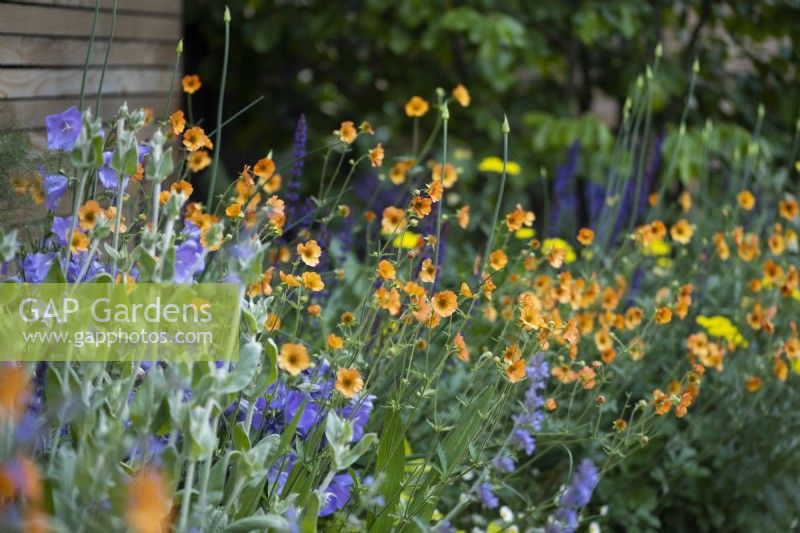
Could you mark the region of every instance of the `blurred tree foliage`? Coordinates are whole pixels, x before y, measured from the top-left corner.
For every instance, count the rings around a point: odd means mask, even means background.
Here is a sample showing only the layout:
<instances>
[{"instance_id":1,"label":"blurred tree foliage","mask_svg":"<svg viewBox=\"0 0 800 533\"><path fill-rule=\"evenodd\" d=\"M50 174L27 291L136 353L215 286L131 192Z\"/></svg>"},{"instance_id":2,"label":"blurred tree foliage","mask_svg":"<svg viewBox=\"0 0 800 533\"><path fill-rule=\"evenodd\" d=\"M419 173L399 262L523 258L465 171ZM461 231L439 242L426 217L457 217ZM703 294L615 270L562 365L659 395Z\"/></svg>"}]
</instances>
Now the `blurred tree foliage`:
<instances>
[{"instance_id":1,"label":"blurred tree foliage","mask_svg":"<svg viewBox=\"0 0 800 533\"><path fill-rule=\"evenodd\" d=\"M654 131L665 131L666 124L678 122L684 103L693 59L699 59L701 70L688 119L699 127L708 119L728 130L738 125L748 132L754 125L758 102L767 109L764 136L785 141L793 132L799 101L794 87L800 35L800 1L753 2L748 0L719 1L597 0L341 0L232 0L231 61L225 107L228 115L263 94L267 99L229 128L225 159L231 171L273 149L287 150L298 115L305 112L311 128L311 146L319 146L342 119L374 120L392 153L406 147L410 129L401 105L414 93L432 100L434 88L466 84L474 101L468 113L455 116L451 132L479 157L497 151L500 118L505 111L516 129L512 153L529 171L558 163L573 140L582 140L581 175L602 179L602 164L611 150L625 98L652 60L656 45L663 42L664 56L658 71L653 99ZM194 0L187 3L187 72L199 72L207 90L194 95L195 113L210 119L215 113L223 37L223 0ZM678 171L691 172L692 144L687 142Z\"/></svg>"}]
</instances>

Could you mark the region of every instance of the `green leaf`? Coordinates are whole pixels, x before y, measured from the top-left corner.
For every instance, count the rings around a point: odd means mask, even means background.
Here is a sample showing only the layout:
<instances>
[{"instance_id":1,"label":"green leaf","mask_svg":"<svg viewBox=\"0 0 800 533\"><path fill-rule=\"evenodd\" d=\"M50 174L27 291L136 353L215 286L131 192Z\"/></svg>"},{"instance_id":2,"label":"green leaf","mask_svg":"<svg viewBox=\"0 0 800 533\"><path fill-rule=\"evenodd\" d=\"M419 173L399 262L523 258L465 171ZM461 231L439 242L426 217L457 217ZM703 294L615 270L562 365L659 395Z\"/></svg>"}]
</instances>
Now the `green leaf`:
<instances>
[{"instance_id":1,"label":"green leaf","mask_svg":"<svg viewBox=\"0 0 800 533\"><path fill-rule=\"evenodd\" d=\"M376 479L382 479L380 490L380 495L384 498L385 504L376 520L370 527L377 531L387 531L391 529L393 521L392 515L399 501L400 488L405 475L405 437L403 431L403 425L399 410L392 410L386 418L379 442L375 466L373 473Z\"/></svg>"},{"instance_id":2,"label":"green leaf","mask_svg":"<svg viewBox=\"0 0 800 533\"><path fill-rule=\"evenodd\" d=\"M286 519L281 516L273 514L257 515L244 518L237 520L230 524L222 530L225 533L247 533L253 531L259 532L271 530L278 531L286 531L290 529L290 525Z\"/></svg>"},{"instance_id":3,"label":"green leaf","mask_svg":"<svg viewBox=\"0 0 800 533\"><path fill-rule=\"evenodd\" d=\"M316 492L312 492L306 500L304 507L300 516L300 521L299 525L301 533L316 533L317 529L317 521L320 508L323 502L321 501L324 496L322 496Z\"/></svg>"}]
</instances>

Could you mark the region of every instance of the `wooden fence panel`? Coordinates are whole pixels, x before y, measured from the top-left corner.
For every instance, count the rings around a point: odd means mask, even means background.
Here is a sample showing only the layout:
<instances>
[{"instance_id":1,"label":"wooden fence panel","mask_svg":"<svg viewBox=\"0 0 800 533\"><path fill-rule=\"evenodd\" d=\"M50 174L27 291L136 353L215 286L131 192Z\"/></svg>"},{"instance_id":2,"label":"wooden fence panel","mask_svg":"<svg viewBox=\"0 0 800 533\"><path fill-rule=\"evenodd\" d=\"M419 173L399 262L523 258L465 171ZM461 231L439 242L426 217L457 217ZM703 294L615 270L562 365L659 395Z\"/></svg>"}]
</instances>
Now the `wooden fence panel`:
<instances>
[{"instance_id":1,"label":"wooden fence panel","mask_svg":"<svg viewBox=\"0 0 800 533\"><path fill-rule=\"evenodd\" d=\"M45 116L77 104L81 90L84 63L95 9L95 0L0 0L0 122L0 127L10 126L31 131L37 144L41 144ZM130 107L150 107L160 115L165 108L176 58L175 48L182 34L182 0L118 0L115 30L102 87L103 99L102 111L106 117L113 111L113 106L126 101ZM112 19L113 0L100 0L100 10L86 78L85 105L94 105L109 41ZM180 103L179 86L173 88L173 109Z\"/></svg>"}]
</instances>

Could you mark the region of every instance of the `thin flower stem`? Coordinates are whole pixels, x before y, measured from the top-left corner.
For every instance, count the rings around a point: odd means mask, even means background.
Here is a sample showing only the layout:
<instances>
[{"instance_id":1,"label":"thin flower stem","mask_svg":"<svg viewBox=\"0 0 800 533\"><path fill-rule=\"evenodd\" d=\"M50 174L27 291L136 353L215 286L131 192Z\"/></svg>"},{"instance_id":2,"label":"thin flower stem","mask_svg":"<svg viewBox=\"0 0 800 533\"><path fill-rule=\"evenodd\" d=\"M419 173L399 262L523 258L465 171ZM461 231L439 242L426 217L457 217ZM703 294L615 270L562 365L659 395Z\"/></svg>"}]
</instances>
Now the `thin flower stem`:
<instances>
[{"instance_id":1,"label":"thin flower stem","mask_svg":"<svg viewBox=\"0 0 800 533\"><path fill-rule=\"evenodd\" d=\"M193 460L188 463L184 484L179 521L177 531L181 533L187 531L187 525L191 499L192 489L194 478L196 465L196 461Z\"/></svg>"},{"instance_id":2,"label":"thin flower stem","mask_svg":"<svg viewBox=\"0 0 800 533\"><path fill-rule=\"evenodd\" d=\"M218 103L217 114L217 126L215 131L214 154L211 173L211 177L207 199L207 207L210 212L213 202L218 170L221 147L222 120L226 79L227 75L230 39L230 12L226 5L224 18L225 28L225 34L223 64Z\"/></svg>"},{"instance_id":3,"label":"thin flower stem","mask_svg":"<svg viewBox=\"0 0 800 533\"><path fill-rule=\"evenodd\" d=\"M83 69L81 85L79 101L79 109L83 111L86 81L88 71L88 67L91 56L91 51L93 46L100 6L100 1L96 0L95 10L94 13L92 27L89 37L89 43L88 45Z\"/></svg>"},{"instance_id":4,"label":"thin flower stem","mask_svg":"<svg viewBox=\"0 0 800 533\"><path fill-rule=\"evenodd\" d=\"M501 207L507 175L508 151L508 142L509 132L507 119L505 119L503 126L503 164L501 181L494 212L492 222L488 236L479 276L483 279L483 272L485 271L489 256L491 252L493 239Z\"/></svg>"},{"instance_id":5,"label":"thin flower stem","mask_svg":"<svg viewBox=\"0 0 800 533\"><path fill-rule=\"evenodd\" d=\"M104 59L104 62L100 77L96 98L95 109L95 116L100 116L100 106L102 98L102 92L106 70L107 70L109 59L116 28L117 6L117 0L113 0L112 17L109 38Z\"/></svg>"},{"instance_id":6,"label":"thin flower stem","mask_svg":"<svg viewBox=\"0 0 800 533\"><path fill-rule=\"evenodd\" d=\"M181 57L183 49L183 39L181 39L176 49L176 60L172 75L167 98L163 114L163 120L167 121L170 113L169 112L171 107L173 92L175 87L175 83L180 64Z\"/></svg>"}]
</instances>

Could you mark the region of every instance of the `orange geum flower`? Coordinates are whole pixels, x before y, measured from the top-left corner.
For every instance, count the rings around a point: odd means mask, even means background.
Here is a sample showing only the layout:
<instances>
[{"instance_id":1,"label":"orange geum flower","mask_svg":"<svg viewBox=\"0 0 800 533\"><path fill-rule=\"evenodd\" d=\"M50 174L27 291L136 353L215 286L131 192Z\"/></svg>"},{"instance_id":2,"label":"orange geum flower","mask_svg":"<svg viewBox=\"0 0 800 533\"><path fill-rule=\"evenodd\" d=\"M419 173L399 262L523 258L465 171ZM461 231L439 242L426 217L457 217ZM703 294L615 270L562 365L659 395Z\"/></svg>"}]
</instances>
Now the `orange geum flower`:
<instances>
[{"instance_id":1,"label":"orange geum flower","mask_svg":"<svg viewBox=\"0 0 800 533\"><path fill-rule=\"evenodd\" d=\"M209 138L206 135L203 129L199 127L193 127L183 132L183 144L187 149L188 151L192 152L204 147L208 149L213 149L213 144Z\"/></svg>"},{"instance_id":2,"label":"orange geum flower","mask_svg":"<svg viewBox=\"0 0 800 533\"><path fill-rule=\"evenodd\" d=\"M347 369L343 368L337 371L335 386L336 390L342 394L346 398L350 399L363 389L364 382L360 375L359 371L355 368L351 368Z\"/></svg>"},{"instance_id":3,"label":"orange geum flower","mask_svg":"<svg viewBox=\"0 0 800 533\"><path fill-rule=\"evenodd\" d=\"M462 207L457 211L457 220L459 225L462 229L466 229L468 227L470 219L469 213L470 209L470 205L466 205Z\"/></svg>"},{"instance_id":4,"label":"orange geum flower","mask_svg":"<svg viewBox=\"0 0 800 533\"><path fill-rule=\"evenodd\" d=\"M458 173L455 167L448 162L445 166L443 184L444 188L450 189L455 184L458 179ZM432 173L432 180L437 181L442 180L442 163L437 163L433 166Z\"/></svg>"},{"instance_id":5,"label":"orange geum flower","mask_svg":"<svg viewBox=\"0 0 800 533\"><path fill-rule=\"evenodd\" d=\"M423 262L419 274L419 279L424 282L433 283L435 279L436 275L436 267L430 258L426 258Z\"/></svg>"},{"instance_id":6,"label":"orange geum flower","mask_svg":"<svg viewBox=\"0 0 800 533\"><path fill-rule=\"evenodd\" d=\"M29 397L30 391L28 378L25 369L22 365L14 363L0 363L0 420L7 418L16 419L23 414Z\"/></svg>"},{"instance_id":7,"label":"orange geum flower","mask_svg":"<svg viewBox=\"0 0 800 533\"><path fill-rule=\"evenodd\" d=\"M396 271L394 266L389 261L384 259L379 262L377 269L377 273L380 278L388 280L396 278Z\"/></svg>"},{"instance_id":8,"label":"orange geum flower","mask_svg":"<svg viewBox=\"0 0 800 533\"><path fill-rule=\"evenodd\" d=\"M471 99L470 94L466 87L462 84L458 84L453 90L452 93L454 98L461 106L466 108L470 105Z\"/></svg>"},{"instance_id":9,"label":"orange geum flower","mask_svg":"<svg viewBox=\"0 0 800 533\"><path fill-rule=\"evenodd\" d=\"M616 420L613 423L613 427L616 431L620 432L625 430L627 427L627 422L621 418Z\"/></svg>"},{"instance_id":10,"label":"orange geum flower","mask_svg":"<svg viewBox=\"0 0 800 533\"><path fill-rule=\"evenodd\" d=\"M511 383L515 383L521 381L526 375L525 365L525 361L521 359L516 360L511 362L506 368L506 377Z\"/></svg>"},{"instance_id":11,"label":"orange geum flower","mask_svg":"<svg viewBox=\"0 0 800 533\"><path fill-rule=\"evenodd\" d=\"M432 199L428 197L416 196L411 200L411 209L418 218L423 218L431 213L431 209Z\"/></svg>"},{"instance_id":12,"label":"orange geum flower","mask_svg":"<svg viewBox=\"0 0 800 533\"><path fill-rule=\"evenodd\" d=\"M577 237L578 242L583 245L586 246L590 245L594 239L594 234L593 230L584 227L579 230Z\"/></svg>"},{"instance_id":13,"label":"orange geum flower","mask_svg":"<svg viewBox=\"0 0 800 533\"><path fill-rule=\"evenodd\" d=\"M491 267L496 271L502 270L508 263L508 259L505 253L502 249L498 249L493 251L490 255L489 262Z\"/></svg>"},{"instance_id":14,"label":"orange geum flower","mask_svg":"<svg viewBox=\"0 0 800 533\"><path fill-rule=\"evenodd\" d=\"M197 173L208 167L213 162L206 150L197 150L193 152L190 152L187 156L187 165L193 173Z\"/></svg>"},{"instance_id":15,"label":"orange geum flower","mask_svg":"<svg viewBox=\"0 0 800 533\"><path fill-rule=\"evenodd\" d=\"M225 211L226 215L230 218L236 218L240 216L242 211L241 210L241 204L236 203L232 203L227 207Z\"/></svg>"},{"instance_id":16,"label":"orange geum flower","mask_svg":"<svg viewBox=\"0 0 800 533\"><path fill-rule=\"evenodd\" d=\"M593 389L596 385L596 371L589 366L584 366L578 373L578 377L582 383L582 385L585 390L589 390Z\"/></svg>"},{"instance_id":17,"label":"orange geum flower","mask_svg":"<svg viewBox=\"0 0 800 533\"><path fill-rule=\"evenodd\" d=\"M684 219L680 219L670 228L670 234L673 240L682 244L688 244L693 236L693 229L690 223Z\"/></svg>"},{"instance_id":18,"label":"orange geum flower","mask_svg":"<svg viewBox=\"0 0 800 533\"><path fill-rule=\"evenodd\" d=\"M375 299L379 307L389 312L393 316L397 315L400 311L401 305L400 295L398 291L393 288L390 290L384 287L379 287L375 293Z\"/></svg>"},{"instance_id":19,"label":"orange geum flower","mask_svg":"<svg viewBox=\"0 0 800 533\"><path fill-rule=\"evenodd\" d=\"M180 194L189 199L193 191L193 186L189 182L185 180L181 180L172 184L170 187L170 191Z\"/></svg>"},{"instance_id":20,"label":"orange geum flower","mask_svg":"<svg viewBox=\"0 0 800 533\"><path fill-rule=\"evenodd\" d=\"M456 349L458 359L463 362L469 362L470 357L468 349L463 335L460 333L455 336L453 343Z\"/></svg>"},{"instance_id":21,"label":"orange geum flower","mask_svg":"<svg viewBox=\"0 0 800 533\"><path fill-rule=\"evenodd\" d=\"M88 250L89 242L88 237L83 233L79 231L75 231L73 234L72 240L70 248L71 252L74 253L84 252Z\"/></svg>"},{"instance_id":22,"label":"orange geum flower","mask_svg":"<svg viewBox=\"0 0 800 533\"><path fill-rule=\"evenodd\" d=\"M325 286L320 275L315 272L304 272L301 276L302 281L305 287L312 292L319 292L323 290Z\"/></svg>"},{"instance_id":23,"label":"orange geum flower","mask_svg":"<svg viewBox=\"0 0 800 533\"><path fill-rule=\"evenodd\" d=\"M276 314L272 313L268 313L264 323L264 327L266 331L276 331L280 329L281 325L281 320Z\"/></svg>"},{"instance_id":24,"label":"orange geum flower","mask_svg":"<svg viewBox=\"0 0 800 533\"><path fill-rule=\"evenodd\" d=\"M745 383L746 388L748 392L752 393L756 392L761 389L762 385L762 380L757 376L749 376Z\"/></svg>"},{"instance_id":25,"label":"orange geum flower","mask_svg":"<svg viewBox=\"0 0 800 533\"><path fill-rule=\"evenodd\" d=\"M82 230L90 230L94 228L99 218L103 217L105 212L104 211L96 200L89 200L78 210L79 225Z\"/></svg>"},{"instance_id":26,"label":"orange geum flower","mask_svg":"<svg viewBox=\"0 0 800 533\"><path fill-rule=\"evenodd\" d=\"M310 240L305 243L299 243L296 248L297 252L300 256L302 262L311 267L316 267L319 263L319 258L321 257L322 251L316 240Z\"/></svg>"},{"instance_id":27,"label":"orange geum flower","mask_svg":"<svg viewBox=\"0 0 800 533\"><path fill-rule=\"evenodd\" d=\"M687 191L683 191L680 195L678 200L683 212L688 213L691 209L692 205L692 201L691 194Z\"/></svg>"},{"instance_id":28,"label":"orange geum flower","mask_svg":"<svg viewBox=\"0 0 800 533\"><path fill-rule=\"evenodd\" d=\"M340 314L340 323L344 326L352 326L355 322L355 315L351 312L347 311Z\"/></svg>"},{"instance_id":29,"label":"orange geum flower","mask_svg":"<svg viewBox=\"0 0 800 533\"><path fill-rule=\"evenodd\" d=\"M406 228L408 223L404 210L393 206L384 208L381 223L381 229L384 234L390 234Z\"/></svg>"},{"instance_id":30,"label":"orange geum flower","mask_svg":"<svg viewBox=\"0 0 800 533\"><path fill-rule=\"evenodd\" d=\"M658 308L655 315L656 322L661 325L666 324L670 322L672 317L672 312L669 307L663 306Z\"/></svg>"},{"instance_id":31,"label":"orange geum flower","mask_svg":"<svg viewBox=\"0 0 800 533\"><path fill-rule=\"evenodd\" d=\"M413 96L405 105L405 112L407 116L412 117L422 117L427 113L429 109L429 105L427 101L418 96Z\"/></svg>"},{"instance_id":32,"label":"orange geum flower","mask_svg":"<svg viewBox=\"0 0 800 533\"><path fill-rule=\"evenodd\" d=\"M194 94L202 85L201 81L198 75L194 74L189 75L185 75L182 79L182 88L185 93L190 94Z\"/></svg>"},{"instance_id":33,"label":"orange geum flower","mask_svg":"<svg viewBox=\"0 0 800 533\"><path fill-rule=\"evenodd\" d=\"M460 291L461 295L467 298L471 298L473 297L473 293L470 288L466 282L462 282L460 287Z\"/></svg>"},{"instance_id":34,"label":"orange geum flower","mask_svg":"<svg viewBox=\"0 0 800 533\"><path fill-rule=\"evenodd\" d=\"M391 182L395 185L400 185L406 181L408 170L412 168L414 164L414 160L403 160L395 163L390 170L388 176Z\"/></svg>"},{"instance_id":35,"label":"orange geum flower","mask_svg":"<svg viewBox=\"0 0 800 533\"><path fill-rule=\"evenodd\" d=\"M172 500L172 496L169 484L165 477L157 470L151 467L146 467L135 473L127 489L127 500L124 508L126 522L133 533L153 533L170 530Z\"/></svg>"},{"instance_id":36,"label":"orange geum flower","mask_svg":"<svg viewBox=\"0 0 800 533\"><path fill-rule=\"evenodd\" d=\"M519 203L513 212L507 214L505 221L509 232L518 230L525 226L530 228L535 220L535 216L533 212L524 210Z\"/></svg>"},{"instance_id":37,"label":"orange geum flower","mask_svg":"<svg viewBox=\"0 0 800 533\"><path fill-rule=\"evenodd\" d=\"M457 310L457 299L455 294L451 291L442 291L437 293L433 296L431 301L435 312L440 316L445 318L450 316Z\"/></svg>"},{"instance_id":38,"label":"orange geum flower","mask_svg":"<svg viewBox=\"0 0 800 533\"><path fill-rule=\"evenodd\" d=\"M296 343L286 343L281 346L277 362L278 367L286 371L293 376L299 375L303 371L310 367L310 360L308 352L304 345Z\"/></svg>"},{"instance_id":39,"label":"orange geum flower","mask_svg":"<svg viewBox=\"0 0 800 533\"><path fill-rule=\"evenodd\" d=\"M739 206L743 209L747 211L751 211L755 207L756 199L752 192L748 190L742 190L737 196L737 201Z\"/></svg>"},{"instance_id":40,"label":"orange geum flower","mask_svg":"<svg viewBox=\"0 0 800 533\"><path fill-rule=\"evenodd\" d=\"M780 216L789 221L793 220L797 217L800 212L800 207L798 206L798 202L793 198L788 199L779 201L779 210Z\"/></svg>"},{"instance_id":41,"label":"orange geum flower","mask_svg":"<svg viewBox=\"0 0 800 533\"><path fill-rule=\"evenodd\" d=\"M352 144L355 140L358 134L357 130L355 127L354 122L350 121L343 121L340 126L339 130L335 130L334 134L338 136L341 141L347 144Z\"/></svg>"},{"instance_id":42,"label":"orange geum flower","mask_svg":"<svg viewBox=\"0 0 800 533\"><path fill-rule=\"evenodd\" d=\"M172 133L176 136L182 134L185 129L186 122L183 110L178 110L169 117L169 121Z\"/></svg>"},{"instance_id":43,"label":"orange geum flower","mask_svg":"<svg viewBox=\"0 0 800 533\"><path fill-rule=\"evenodd\" d=\"M274 174L275 170L275 164L272 159L268 158L262 158L254 165L253 169L253 173L258 177L266 179L270 177Z\"/></svg>"},{"instance_id":44,"label":"orange geum flower","mask_svg":"<svg viewBox=\"0 0 800 533\"><path fill-rule=\"evenodd\" d=\"M666 414L671 410L672 406L672 402L670 398L664 392L659 389L655 389L653 392L653 401L654 407L656 414L662 416Z\"/></svg>"},{"instance_id":45,"label":"orange geum flower","mask_svg":"<svg viewBox=\"0 0 800 533\"><path fill-rule=\"evenodd\" d=\"M343 348L344 344L343 338L333 333L329 333L326 338L326 344L329 349L334 350L338 350Z\"/></svg>"},{"instance_id":46,"label":"orange geum flower","mask_svg":"<svg viewBox=\"0 0 800 533\"><path fill-rule=\"evenodd\" d=\"M442 197L443 191L443 187L441 181L435 180L428 184L427 192L430 197L434 203L440 201Z\"/></svg>"}]
</instances>

